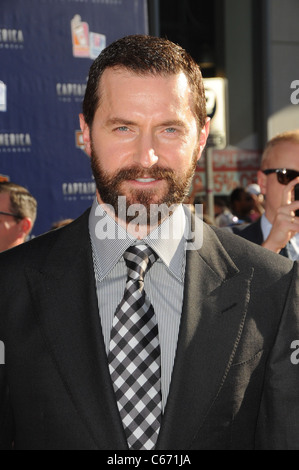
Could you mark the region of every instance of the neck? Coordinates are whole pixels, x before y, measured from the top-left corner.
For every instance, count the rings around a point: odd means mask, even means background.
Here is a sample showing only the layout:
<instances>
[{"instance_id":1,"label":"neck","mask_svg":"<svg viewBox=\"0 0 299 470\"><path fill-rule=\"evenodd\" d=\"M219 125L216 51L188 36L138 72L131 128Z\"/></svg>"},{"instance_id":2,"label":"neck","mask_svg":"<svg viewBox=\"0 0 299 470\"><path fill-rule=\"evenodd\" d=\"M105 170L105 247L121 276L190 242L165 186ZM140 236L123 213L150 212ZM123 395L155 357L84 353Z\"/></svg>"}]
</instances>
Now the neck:
<instances>
[{"instance_id":1,"label":"neck","mask_svg":"<svg viewBox=\"0 0 299 470\"><path fill-rule=\"evenodd\" d=\"M273 225L276 217L276 211L272 211L271 208L267 207L265 209L265 213L264 213L267 219L271 224L272 225Z\"/></svg>"}]
</instances>

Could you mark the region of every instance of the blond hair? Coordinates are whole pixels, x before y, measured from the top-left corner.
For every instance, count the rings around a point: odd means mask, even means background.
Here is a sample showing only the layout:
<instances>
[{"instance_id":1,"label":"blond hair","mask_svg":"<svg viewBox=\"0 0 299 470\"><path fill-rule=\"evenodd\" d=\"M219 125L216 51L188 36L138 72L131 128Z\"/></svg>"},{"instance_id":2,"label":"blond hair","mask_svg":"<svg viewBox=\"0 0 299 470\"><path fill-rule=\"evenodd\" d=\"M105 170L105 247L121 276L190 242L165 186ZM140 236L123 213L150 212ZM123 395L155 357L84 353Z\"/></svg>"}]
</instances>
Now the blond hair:
<instances>
[{"instance_id":1,"label":"blond hair","mask_svg":"<svg viewBox=\"0 0 299 470\"><path fill-rule=\"evenodd\" d=\"M7 193L10 195L10 203L11 211L15 214L17 219L30 218L34 225L37 215L37 201L30 193L27 189L14 183L10 182L0 182L0 194Z\"/></svg>"},{"instance_id":2,"label":"blond hair","mask_svg":"<svg viewBox=\"0 0 299 470\"><path fill-rule=\"evenodd\" d=\"M299 144L299 129L291 131L289 131L279 134L270 140L267 144L263 152L261 166L264 170L266 166L269 158L274 147L275 147L280 144L285 143L290 143Z\"/></svg>"}]
</instances>

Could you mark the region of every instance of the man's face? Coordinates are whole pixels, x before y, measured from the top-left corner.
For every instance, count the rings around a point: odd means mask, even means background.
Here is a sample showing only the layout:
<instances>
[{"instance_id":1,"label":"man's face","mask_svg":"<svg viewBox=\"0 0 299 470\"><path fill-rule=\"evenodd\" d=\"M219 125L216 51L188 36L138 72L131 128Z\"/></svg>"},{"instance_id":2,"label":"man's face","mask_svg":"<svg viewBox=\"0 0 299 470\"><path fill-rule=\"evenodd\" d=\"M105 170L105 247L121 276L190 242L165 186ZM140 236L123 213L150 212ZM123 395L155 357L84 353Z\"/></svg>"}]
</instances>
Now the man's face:
<instances>
[{"instance_id":1,"label":"man's face","mask_svg":"<svg viewBox=\"0 0 299 470\"><path fill-rule=\"evenodd\" d=\"M16 221L14 217L0 214L0 252L5 251L19 244L20 234L20 230L19 225ZM11 213L10 201L10 197L8 193L0 193L0 212Z\"/></svg>"},{"instance_id":2,"label":"man's face","mask_svg":"<svg viewBox=\"0 0 299 470\"><path fill-rule=\"evenodd\" d=\"M284 168L297 171L299 172L299 144L295 143L285 142L277 145L272 149L265 166L262 170L271 169L282 169ZM277 211L282 205L284 186L278 182L276 174L272 174L267 176L260 172L259 173L259 182L262 192L266 197L266 214L270 222L272 223L276 216Z\"/></svg>"},{"instance_id":3,"label":"man's face","mask_svg":"<svg viewBox=\"0 0 299 470\"><path fill-rule=\"evenodd\" d=\"M92 164L99 195L99 202L114 205L118 196L125 196L128 204L144 204L147 208L152 204L166 203L170 205L182 202L190 186L195 167L206 142L208 131L208 123L199 136L197 122L192 109L192 98L187 79L183 73L164 77L151 75L139 76L125 69L107 69L102 76L100 87L101 93L101 101L90 130L81 115L81 126L87 151L92 158Z\"/></svg>"},{"instance_id":4,"label":"man's face","mask_svg":"<svg viewBox=\"0 0 299 470\"><path fill-rule=\"evenodd\" d=\"M242 195L240 203L240 212L245 215L248 215L254 208L254 200L251 194L246 191L243 192Z\"/></svg>"}]
</instances>

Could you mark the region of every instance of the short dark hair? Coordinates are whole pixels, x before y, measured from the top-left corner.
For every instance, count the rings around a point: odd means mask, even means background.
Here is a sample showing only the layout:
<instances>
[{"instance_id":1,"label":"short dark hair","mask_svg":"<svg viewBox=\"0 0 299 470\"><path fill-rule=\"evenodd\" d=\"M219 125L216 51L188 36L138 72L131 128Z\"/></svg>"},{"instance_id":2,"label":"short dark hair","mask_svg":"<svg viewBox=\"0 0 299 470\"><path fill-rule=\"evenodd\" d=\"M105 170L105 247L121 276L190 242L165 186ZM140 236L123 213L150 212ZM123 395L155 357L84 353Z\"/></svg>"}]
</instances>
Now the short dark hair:
<instances>
[{"instance_id":1,"label":"short dark hair","mask_svg":"<svg viewBox=\"0 0 299 470\"><path fill-rule=\"evenodd\" d=\"M231 194L230 198L231 204L232 205L234 205L236 201L237 202L241 201L243 194L247 192L246 191L243 187L237 187Z\"/></svg>"},{"instance_id":2,"label":"short dark hair","mask_svg":"<svg viewBox=\"0 0 299 470\"><path fill-rule=\"evenodd\" d=\"M7 193L10 195L10 200L11 212L16 215L16 220L20 220L26 218L30 218L33 225L35 221L37 214L37 202L36 200L27 189L14 183L10 182L0 182L0 194Z\"/></svg>"},{"instance_id":3,"label":"short dark hair","mask_svg":"<svg viewBox=\"0 0 299 470\"><path fill-rule=\"evenodd\" d=\"M145 75L149 74L166 76L180 73L181 72L185 73L194 96L194 111L200 130L205 126L207 114L206 113L206 101L203 81L201 71L199 66L189 54L181 47L166 39L155 37L139 35L134 35L125 37L113 43L104 50L94 62L90 69L89 78L83 105L83 112L85 121L90 128L92 128L94 117L100 103L100 94L99 90L100 80L104 72L108 68L126 68L139 75Z\"/></svg>"}]
</instances>

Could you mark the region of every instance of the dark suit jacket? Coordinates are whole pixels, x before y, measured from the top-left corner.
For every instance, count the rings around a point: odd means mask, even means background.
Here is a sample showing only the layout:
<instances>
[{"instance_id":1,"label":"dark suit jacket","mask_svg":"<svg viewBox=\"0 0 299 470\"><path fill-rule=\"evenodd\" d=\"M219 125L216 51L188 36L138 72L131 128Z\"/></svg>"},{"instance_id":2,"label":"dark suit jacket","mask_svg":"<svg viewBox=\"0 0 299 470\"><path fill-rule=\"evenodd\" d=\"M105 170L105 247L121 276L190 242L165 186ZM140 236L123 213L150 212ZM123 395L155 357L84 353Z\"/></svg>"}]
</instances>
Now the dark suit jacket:
<instances>
[{"instance_id":1,"label":"dark suit jacket","mask_svg":"<svg viewBox=\"0 0 299 470\"><path fill-rule=\"evenodd\" d=\"M262 230L261 223L261 219L259 219L259 220L249 225L239 226L233 227L233 233L245 239L258 245L262 245L264 241L263 231ZM288 253L286 248L283 248L279 254L287 258L288 258Z\"/></svg>"},{"instance_id":2,"label":"dark suit jacket","mask_svg":"<svg viewBox=\"0 0 299 470\"><path fill-rule=\"evenodd\" d=\"M233 232L238 235L245 239L254 243L258 245L262 245L264 241L263 232L262 233L261 223L261 219L259 219L259 220L249 225L239 226L233 227Z\"/></svg>"},{"instance_id":3,"label":"dark suit jacket","mask_svg":"<svg viewBox=\"0 0 299 470\"><path fill-rule=\"evenodd\" d=\"M161 450L220 449L299 449L299 368L291 363L291 343L299 338L298 283L298 266L232 235L204 226L204 246L198 251L188 251L183 312L171 388L157 447ZM6 347L6 364L0 368L0 449L8 449L13 441L16 449L87 449L126 450L127 446L110 378L99 316L92 256L88 230L88 212L71 225L41 237L0 256L0 337Z\"/></svg>"}]
</instances>

